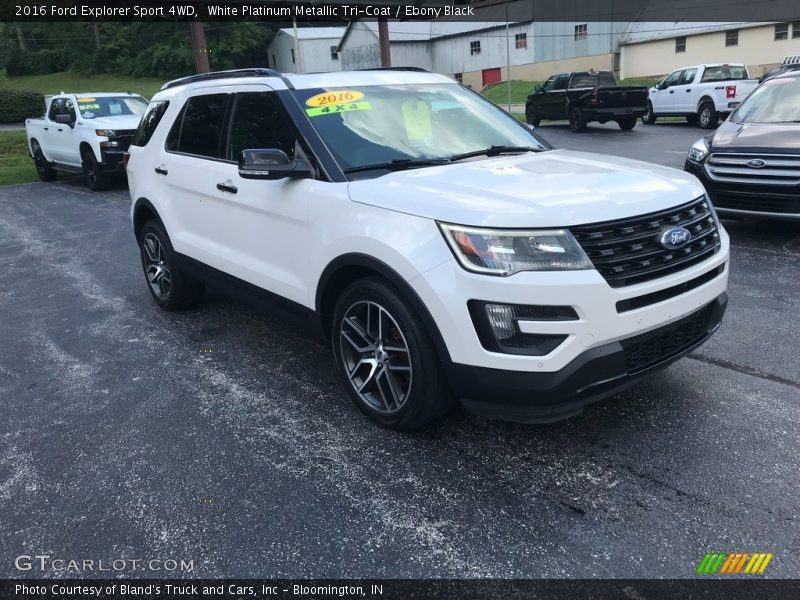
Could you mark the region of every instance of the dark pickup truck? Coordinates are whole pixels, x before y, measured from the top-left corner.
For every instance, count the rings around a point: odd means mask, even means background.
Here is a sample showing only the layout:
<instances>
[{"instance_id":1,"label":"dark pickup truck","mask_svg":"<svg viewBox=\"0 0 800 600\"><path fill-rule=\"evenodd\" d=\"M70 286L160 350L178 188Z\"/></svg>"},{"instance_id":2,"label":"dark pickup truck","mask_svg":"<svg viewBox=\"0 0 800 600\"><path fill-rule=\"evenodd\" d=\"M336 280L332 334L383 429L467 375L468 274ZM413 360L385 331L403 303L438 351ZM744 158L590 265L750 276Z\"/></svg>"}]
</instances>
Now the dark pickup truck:
<instances>
[{"instance_id":1,"label":"dark pickup truck","mask_svg":"<svg viewBox=\"0 0 800 600\"><path fill-rule=\"evenodd\" d=\"M629 130L635 127L637 119L647 112L648 88L643 86L618 86L612 71L588 71L586 72L558 73L552 76L542 85L529 95L526 104L526 120L529 125L538 126L541 120L558 120L569 119L572 130L578 132L585 130L587 124L594 121L605 123L612 120L616 121L622 130Z\"/></svg>"}]
</instances>

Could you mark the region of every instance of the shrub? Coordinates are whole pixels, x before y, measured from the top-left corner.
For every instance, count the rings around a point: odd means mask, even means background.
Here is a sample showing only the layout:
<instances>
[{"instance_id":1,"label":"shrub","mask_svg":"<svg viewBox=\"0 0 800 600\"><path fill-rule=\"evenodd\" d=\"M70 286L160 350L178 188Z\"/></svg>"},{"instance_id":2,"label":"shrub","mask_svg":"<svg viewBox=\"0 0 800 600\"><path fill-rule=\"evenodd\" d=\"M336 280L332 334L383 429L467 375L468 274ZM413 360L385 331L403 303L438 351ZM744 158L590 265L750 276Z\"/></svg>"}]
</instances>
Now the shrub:
<instances>
[{"instance_id":1,"label":"shrub","mask_svg":"<svg viewBox=\"0 0 800 600\"><path fill-rule=\"evenodd\" d=\"M31 92L6 89L0 89L0 123L19 123L30 117L38 117L44 114L45 107L43 95L35 92Z\"/></svg>"}]
</instances>

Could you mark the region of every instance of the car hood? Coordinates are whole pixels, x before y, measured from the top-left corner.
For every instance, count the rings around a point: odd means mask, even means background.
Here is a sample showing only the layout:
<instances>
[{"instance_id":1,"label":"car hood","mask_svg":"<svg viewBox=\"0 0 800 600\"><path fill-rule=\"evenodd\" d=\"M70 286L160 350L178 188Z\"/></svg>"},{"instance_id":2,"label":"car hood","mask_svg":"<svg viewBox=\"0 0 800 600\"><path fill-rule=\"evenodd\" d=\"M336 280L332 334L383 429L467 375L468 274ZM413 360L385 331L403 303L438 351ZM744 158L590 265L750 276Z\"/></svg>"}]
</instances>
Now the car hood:
<instances>
[{"instance_id":1,"label":"car hood","mask_svg":"<svg viewBox=\"0 0 800 600\"><path fill-rule=\"evenodd\" d=\"M763 151L795 153L800 153L800 124L789 123L773 124L749 123L744 124L726 121L715 132L712 139L712 147L714 151L765 152Z\"/></svg>"},{"instance_id":2,"label":"car hood","mask_svg":"<svg viewBox=\"0 0 800 600\"><path fill-rule=\"evenodd\" d=\"M351 182L348 190L353 201L428 218L464 225L508 227L539 227L566 226L624 218L657 211L687 202L703 194L704 190L696 178L681 171L635 160L562 150L555 150L535 154L515 155L391 173L381 177Z\"/></svg>"},{"instance_id":3,"label":"car hood","mask_svg":"<svg viewBox=\"0 0 800 600\"><path fill-rule=\"evenodd\" d=\"M92 126L96 129L127 130L134 130L139 126L140 117L131 115L127 116L101 117L89 119L85 118L81 118L79 124L86 126Z\"/></svg>"}]
</instances>

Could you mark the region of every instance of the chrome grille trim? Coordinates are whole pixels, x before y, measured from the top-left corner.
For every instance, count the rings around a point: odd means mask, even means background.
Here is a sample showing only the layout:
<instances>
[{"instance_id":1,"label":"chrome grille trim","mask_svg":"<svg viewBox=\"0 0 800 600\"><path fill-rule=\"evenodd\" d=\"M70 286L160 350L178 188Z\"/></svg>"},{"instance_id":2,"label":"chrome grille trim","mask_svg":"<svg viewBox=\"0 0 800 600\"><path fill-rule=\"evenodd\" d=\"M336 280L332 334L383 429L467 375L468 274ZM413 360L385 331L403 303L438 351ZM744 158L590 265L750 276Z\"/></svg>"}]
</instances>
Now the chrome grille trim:
<instances>
[{"instance_id":1,"label":"chrome grille trim","mask_svg":"<svg viewBox=\"0 0 800 600\"><path fill-rule=\"evenodd\" d=\"M705 162L704 168L708 177L714 181L740 183L776 185L788 186L800 185L800 155L784 154L740 153L712 153ZM749 167L747 163L754 160L764 161L765 166L760 168Z\"/></svg>"}]
</instances>

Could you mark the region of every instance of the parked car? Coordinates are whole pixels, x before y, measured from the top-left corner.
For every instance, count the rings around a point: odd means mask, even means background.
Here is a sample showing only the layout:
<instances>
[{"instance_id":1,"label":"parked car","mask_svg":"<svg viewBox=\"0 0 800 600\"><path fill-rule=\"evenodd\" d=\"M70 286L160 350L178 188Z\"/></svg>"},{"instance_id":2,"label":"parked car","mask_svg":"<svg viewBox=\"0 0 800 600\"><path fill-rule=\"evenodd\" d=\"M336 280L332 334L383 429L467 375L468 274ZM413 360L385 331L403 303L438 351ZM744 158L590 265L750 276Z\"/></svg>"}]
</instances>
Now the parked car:
<instances>
[{"instance_id":1,"label":"parked car","mask_svg":"<svg viewBox=\"0 0 800 600\"><path fill-rule=\"evenodd\" d=\"M720 119L728 116L749 93L757 87L758 81L750 79L746 67L740 64L708 64L683 67L670 73L663 81L650 89L646 113L642 118L643 123L653 124L659 116L684 116L689 123L696 124L705 129L711 129L717 126Z\"/></svg>"},{"instance_id":2,"label":"parked car","mask_svg":"<svg viewBox=\"0 0 800 600\"><path fill-rule=\"evenodd\" d=\"M704 342L718 327L726 305L729 241L697 179L681 171L626 159L553 149L530 129L487 100L446 77L421 71L387 70L284 75L268 68L196 75L165 84L153 98L129 150L128 174L133 227L149 292L160 307L173 311L196 303L208 283L251 297L275 299L318 322L329 338L341 382L358 408L382 425L402 430L416 429L446 415L457 398L474 413L530 422L553 421L574 415L587 404L614 393L659 370Z\"/></svg>"},{"instance_id":3,"label":"parked car","mask_svg":"<svg viewBox=\"0 0 800 600\"><path fill-rule=\"evenodd\" d=\"M759 80L760 83L772 77L788 71L800 70L800 55L796 56L789 56L785 57L781 64L777 67L764 74Z\"/></svg>"},{"instance_id":4,"label":"parked car","mask_svg":"<svg viewBox=\"0 0 800 600\"><path fill-rule=\"evenodd\" d=\"M647 88L637 86L618 86L612 71L588 71L555 74L528 96L526 104L526 121L529 125L538 126L541 120L558 120L569 119L570 125L573 131L584 131L589 122L601 122L616 121L622 130L629 130L635 127L637 119L646 113Z\"/></svg>"},{"instance_id":5,"label":"parked car","mask_svg":"<svg viewBox=\"0 0 800 600\"><path fill-rule=\"evenodd\" d=\"M103 190L107 185L112 174L124 174L123 154L127 150L134 132L147 105L147 100L141 96L127 92L123 93L98 93L60 94L46 97L45 115L40 118L30 118L26 120L26 128L29 154L35 162L39 178L43 181L55 181L58 171L85 173L90 187L94 190Z\"/></svg>"},{"instance_id":6,"label":"parked car","mask_svg":"<svg viewBox=\"0 0 800 600\"><path fill-rule=\"evenodd\" d=\"M684 169L700 179L720 214L734 216L751 216L800 221L800 71L787 71L764 81L711 136L698 140L689 151Z\"/></svg>"}]
</instances>

